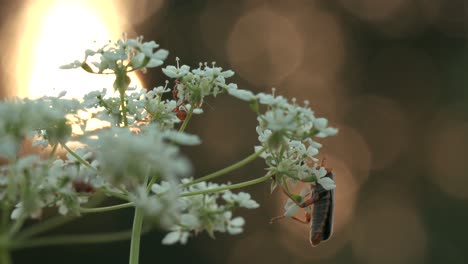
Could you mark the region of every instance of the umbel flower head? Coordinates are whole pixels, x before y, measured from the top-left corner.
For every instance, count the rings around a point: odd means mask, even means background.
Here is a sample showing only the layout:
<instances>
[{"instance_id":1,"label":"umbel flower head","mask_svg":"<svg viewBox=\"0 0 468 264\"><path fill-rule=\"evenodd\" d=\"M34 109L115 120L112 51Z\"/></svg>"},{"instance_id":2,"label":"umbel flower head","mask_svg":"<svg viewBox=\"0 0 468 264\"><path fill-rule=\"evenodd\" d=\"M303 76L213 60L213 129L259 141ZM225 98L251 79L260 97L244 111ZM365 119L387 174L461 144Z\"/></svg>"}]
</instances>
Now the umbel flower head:
<instances>
[{"instance_id":1,"label":"umbel flower head","mask_svg":"<svg viewBox=\"0 0 468 264\"><path fill-rule=\"evenodd\" d=\"M88 145L93 146L96 152L96 161L98 162L100 173L111 182L115 184L122 183L133 186L137 186L143 183L145 178L156 175L162 179L171 180L175 179L181 176L186 176L190 173L191 167L187 159L180 154L179 148L175 145L168 143L166 140L168 134L164 133L154 124L135 134L128 128L124 128L114 127L100 131L94 136L89 138L85 141Z\"/></svg>"},{"instance_id":2,"label":"umbel flower head","mask_svg":"<svg viewBox=\"0 0 468 264\"><path fill-rule=\"evenodd\" d=\"M210 194L203 194L187 197L183 197L184 193L188 193L209 190L225 186L209 182L202 182L190 186L181 190L181 196L178 200L179 215L173 221L170 231L165 237L162 242L164 244L173 244L178 243L185 244L190 236L205 231L213 238L215 232L227 233L232 235L236 235L242 233L245 221L241 216L234 217L232 212L238 208L254 209L259 207L259 204L251 198L250 194L242 192L236 194L228 190ZM160 184L153 184L152 191L159 195L163 195L171 192L167 187L168 183L163 182ZM182 179L182 183L189 183L192 179Z\"/></svg>"},{"instance_id":3,"label":"umbel flower head","mask_svg":"<svg viewBox=\"0 0 468 264\"><path fill-rule=\"evenodd\" d=\"M121 39L114 43L107 44L102 47L95 50L89 49L85 51L85 58L83 62L77 60L69 64L61 66L62 69L82 68L88 72L93 73L100 73L111 72L115 73L119 71L134 71L139 70L145 72L147 68L152 68L160 66L167 57L169 51L162 49L155 51L159 46L156 42L152 41L147 42L143 42L143 37L141 36L134 39L128 39L126 34L124 33ZM91 62L90 64L97 68L94 70L89 64L87 59L98 57L98 59Z\"/></svg>"},{"instance_id":4,"label":"umbel flower head","mask_svg":"<svg viewBox=\"0 0 468 264\"><path fill-rule=\"evenodd\" d=\"M279 183L286 183L283 176L293 181L315 182L324 185L325 188L329 187L334 189L334 181L328 178L324 178L314 166L307 164L306 159L315 162L319 161L315 157L318 153L322 145L314 140L317 138L323 138L337 134L338 130L328 126L328 120L324 118L319 118L315 117L314 112L310 109L308 101L305 101L303 106L297 104L294 98L290 101L281 96L275 96L274 91L270 94L263 93L255 94L250 91L239 89L233 86L226 88L229 94L242 100L249 102L253 109L258 115L257 119L259 124L256 128L261 145L255 147L256 152L265 149L261 156L267 163L268 169ZM260 112L260 106L267 107L264 113Z\"/></svg>"},{"instance_id":5,"label":"umbel flower head","mask_svg":"<svg viewBox=\"0 0 468 264\"><path fill-rule=\"evenodd\" d=\"M0 155L9 158L14 158L18 153L18 147L25 137L32 137L37 136L45 140L54 143L66 141L71 134L71 127L66 115L75 113L79 104L77 100L69 100L58 98L48 97L44 97L36 100L24 99L16 99L0 102Z\"/></svg>"}]
</instances>

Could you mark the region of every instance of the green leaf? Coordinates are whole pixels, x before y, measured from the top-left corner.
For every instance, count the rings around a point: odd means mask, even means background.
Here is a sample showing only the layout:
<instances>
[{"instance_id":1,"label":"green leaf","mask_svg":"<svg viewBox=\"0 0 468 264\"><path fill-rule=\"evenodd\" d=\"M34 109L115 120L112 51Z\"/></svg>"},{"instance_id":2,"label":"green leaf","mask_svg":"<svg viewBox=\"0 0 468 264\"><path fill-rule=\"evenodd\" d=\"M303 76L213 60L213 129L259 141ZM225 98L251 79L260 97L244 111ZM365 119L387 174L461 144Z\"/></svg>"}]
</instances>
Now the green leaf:
<instances>
[{"instance_id":1,"label":"green leaf","mask_svg":"<svg viewBox=\"0 0 468 264\"><path fill-rule=\"evenodd\" d=\"M127 89L131 81L130 77L128 76L126 72L120 73L116 72L116 78L113 85L115 91L119 91L120 93L124 93Z\"/></svg>"},{"instance_id":2,"label":"green leaf","mask_svg":"<svg viewBox=\"0 0 468 264\"><path fill-rule=\"evenodd\" d=\"M95 73L91 67L85 62L84 61L81 65L81 68L85 70L87 72L91 73Z\"/></svg>"},{"instance_id":3,"label":"green leaf","mask_svg":"<svg viewBox=\"0 0 468 264\"><path fill-rule=\"evenodd\" d=\"M138 69L146 67L147 64L149 63L151 58L147 56L146 55L142 63L138 68Z\"/></svg>"},{"instance_id":4,"label":"green leaf","mask_svg":"<svg viewBox=\"0 0 468 264\"><path fill-rule=\"evenodd\" d=\"M316 177L312 175L307 177L306 177L301 180L303 182L308 182L313 183L311 182L316 182Z\"/></svg>"},{"instance_id":5,"label":"green leaf","mask_svg":"<svg viewBox=\"0 0 468 264\"><path fill-rule=\"evenodd\" d=\"M295 194L291 194L291 197L294 198L295 201L299 203L303 202L302 201L302 197L299 195Z\"/></svg>"},{"instance_id":6,"label":"green leaf","mask_svg":"<svg viewBox=\"0 0 468 264\"><path fill-rule=\"evenodd\" d=\"M259 109L259 105L257 100L251 100L249 103L250 108L258 115L260 114Z\"/></svg>"}]
</instances>

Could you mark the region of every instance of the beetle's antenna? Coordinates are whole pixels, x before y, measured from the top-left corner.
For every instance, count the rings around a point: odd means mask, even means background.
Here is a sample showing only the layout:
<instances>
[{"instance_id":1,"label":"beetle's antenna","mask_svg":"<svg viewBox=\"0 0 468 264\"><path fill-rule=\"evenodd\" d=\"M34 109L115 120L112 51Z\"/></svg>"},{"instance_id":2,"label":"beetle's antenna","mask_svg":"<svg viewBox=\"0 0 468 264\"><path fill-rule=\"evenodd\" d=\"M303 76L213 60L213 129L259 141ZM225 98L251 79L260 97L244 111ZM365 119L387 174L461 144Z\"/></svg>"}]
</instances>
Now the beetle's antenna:
<instances>
[{"instance_id":1,"label":"beetle's antenna","mask_svg":"<svg viewBox=\"0 0 468 264\"><path fill-rule=\"evenodd\" d=\"M323 157L322 158L320 167L325 167L326 156L325 158L325 156Z\"/></svg>"}]
</instances>

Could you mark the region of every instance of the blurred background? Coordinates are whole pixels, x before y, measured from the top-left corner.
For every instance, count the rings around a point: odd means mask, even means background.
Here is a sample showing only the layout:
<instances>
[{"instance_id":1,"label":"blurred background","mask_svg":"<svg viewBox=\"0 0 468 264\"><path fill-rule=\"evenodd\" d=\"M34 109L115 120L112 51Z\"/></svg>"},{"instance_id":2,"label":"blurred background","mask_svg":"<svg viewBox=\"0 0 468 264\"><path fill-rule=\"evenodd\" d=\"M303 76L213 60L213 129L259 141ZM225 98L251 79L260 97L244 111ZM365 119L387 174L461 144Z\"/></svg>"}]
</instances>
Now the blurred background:
<instances>
[{"instance_id":1,"label":"blurred background","mask_svg":"<svg viewBox=\"0 0 468 264\"><path fill-rule=\"evenodd\" d=\"M112 80L75 71L60 71L56 67L83 57L85 48L92 47L92 41L116 40L124 30L131 38L141 34L148 40L154 40L171 53L165 64L173 64L177 55L185 65L197 66L200 61L216 61L218 66L237 72L231 81L256 92L268 92L275 86L277 94L309 100L317 116L327 117L332 125L341 129L337 136L324 140L320 156L325 155L334 171L337 184L335 229L331 240L311 249L308 241L308 226L286 220L270 225L268 220L282 213L284 198L278 191L270 195L269 183L247 188L261 205L261 209L240 212L246 219L245 233L235 237L219 234L214 241L204 234L191 239L187 246L161 246L163 234L156 231L146 235L142 240L141 263L368 263L468 263L468 189L468 73L468 12L468 2L461 0L369 0L261 1L105 0L26 0L16 1L0 0L0 39L3 51L0 55L0 97L54 95L67 88L70 95L78 96L95 89L111 88ZM242 101L223 96L215 100L207 100L205 115L196 117L187 131L201 135L204 145L186 150L196 168L196 178L230 164L250 154L257 141L255 130L256 118ZM129 242L79 246L60 246L14 251L14 263L127 263ZM57 230L52 233L81 233L127 229L131 227L132 210L89 216ZM264 164L259 160L225 178L234 183L262 176ZM134 76L134 81L149 89L164 84L165 79L158 67L144 75Z\"/></svg>"}]
</instances>

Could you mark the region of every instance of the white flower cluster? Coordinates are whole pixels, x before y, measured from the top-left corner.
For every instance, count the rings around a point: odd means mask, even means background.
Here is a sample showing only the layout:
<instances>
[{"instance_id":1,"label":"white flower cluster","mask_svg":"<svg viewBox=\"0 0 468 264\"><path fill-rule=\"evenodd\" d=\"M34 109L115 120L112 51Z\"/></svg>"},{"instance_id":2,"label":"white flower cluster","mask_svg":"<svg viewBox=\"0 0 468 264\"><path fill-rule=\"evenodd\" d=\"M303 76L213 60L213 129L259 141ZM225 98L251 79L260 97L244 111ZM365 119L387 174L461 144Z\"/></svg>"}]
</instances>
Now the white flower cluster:
<instances>
[{"instance_id":1,"label":"white flower cluster","mask_svg":"<svg viewBox=\"0 0 468 264\"><path fill-rule=\"evenodd\" d=\"M26 218L36 218L41 216L43 208L50 207L57 207L60 214L79 214L80 204L87 202L90 194L94 192L94 187L100 187L100 180L96 173L96 170L79 165L73 160L64 161L59 159L51 163L51 161L42 159L37 155L30 155L18 159L15 163L4 165L0 167L0 200L6 204L15 205L15 209L11 212L11 219Z\"/></svg>"},{"instance_id":2,"label":"white flower cluster","mask_svg":"<svg viewBox=\"0 0 468 264\"><path fill-rule=\"evenodd\" d=\"M14 159L18 154L18 148L25 137L29 137L38 136L39 143L48 144L50 140L52 145L65 140L71 135L71 128L66 118L67 114L75 113L79 104L76 100L67 100L59 98L45 97L37 100L19 99L8 101L4 101L0 103L0 155L9 159Z\"/></svg>"},{"instance_id":3,"label":"white flower cluster","mask_svg":"<svg viewBox=\"0 0 468 264\"><path fill-rule=\"evenodd\" d=\"M206 96L211 95L215 96L229 87L238 87L234 84L226 84L226 78L232 77L235 73L231 70L222 71L224 70L220 67L216 67L214 62L211 67L206 63L204 64L200 63L199 67L190 71L190 67L186 65L179 66L179 61L177 58L177 66L168 66L162 69L165 75L176 80L176 85L173 92L177 101L177 105L181 105L187 103L187 102L197 108L201 106L203 102L203 98Z\"/></svg>"},{"instance_id":4,"label":"white flower cluster","mask_svg":"<svg viewBox=\"0 0 468 264\"><path fill-rule=\"evenodd\" d=\"M239 234L243 231L243 227L245 220L241 217L233 217L233 211L238 208L254 209L259 207L258 203L251 199L250 194L242 192L235 194L228 190L209 194L199 194L188 197L184 197L184 193L189 193L209 190L225 186L213 183L200 182L180 190L181 196L176 200L172 195L171 199L163 198L174 193L174 185L163 181L162 183L153 185L151 189L159 199L145 199L149 203L142 208L154 208L146 210L153 211L158 211L161 199L167 203L172 200L172 207L175 211L171 213L166 212L164 215L172 217L171 222L170 231L163 240L163 244L186 243L190 235L196 234L205 231L212 237L214 237L214 232L228 233L232 235ZM182 179L182 183L189 183L192 179ZM141 201L135 203L141 205Z\"/></svg>"},{"instance_id":5,"label":"white flower cluster","mask_svg":"<svg viewBox=\"0 0 468 264\"><path fill-rule=\"evenodd\" d=\"M176 124L182 121L177 117L176 106L176 101L171 99L162 99L164 93L171 91L162 87L158 87L148 91L141 89L141 90L126 94L127 109L126 113L129 125L134 126L140 126L154 123L158 125L160 129L167 130L173 129ZM101 91L93 91L84 96L84 100L82 103L83 111L90 113L84 117L79 118L75 121L82 124L82 131L87 130L86 125L91 118L99 120L102 124L107 123L116 126L120 124L122 120L121 111L121 104L119 95L115 93L112 97L105 88Z\"/></svg>"},{"instance_id":6,"label":"white flower cluster","mask_svg":"<svg viewBox=\"0 0 468 264\"><path fill-rule=\"evenodd\" d=\"M131 186L136 187L145 184L144 180L150 177L157 176L163 179L170 180L175 179L181 176L187 176L191 169L190 163L181 155L178 147L167 142L167 134L163 133L155 124L141 128L139 132L133 132L128 128L124 128L114 127L97 132L94 136L84 140L96 153L96 159L99 165L99 172L110 182L114 184L122 183L126 186ZM193 143L194 139L190 137L187 141Z\"/></svg>"},{"instance_id":7,"label":"white flower cluster","mask_svg":"<svg viewBox=\"0 0 468 264\"><path fill-rule=\"evenodd\" d=\"M16 207L12 214L12 218L38 217L44 207L57 207L61 214L79 214L80 204L86 202L88 196L98 190L136 196L141 186L146 184L144 180L154 176L170 181L175 181L178 177L190 175L191 167L189 161L181 155L178 145L195 145L201 142L197 136L187 134L171 129L162 129L156 124L137 125L124 128L114 126L90 132L86 130L86 124L79 116L79 112L87 109L83 106L92 107L111 104L113 99L104 99L105 91L90 95L81 103L76 100L67 100L57 97L45 97L34 100L25 99L0 102L0 157L5 158L7 163L0 167L0 201ZM48 160L37 155L21 156L20 147L24 140L34 137L35 144L44 146L64 144L69 140L78 139L85 147L76 149L73 154L67 153L67 160L57 159L52 154ZM129 97L130 105L137 104L139 98L144 108L149 102L143 93L138 97L134 93ZM81 125L84 133L78 137L72 138L72 126L76 124ZM112 116L104 110L95 115L105 120L112 120Z\"/></svg>"},{"instance_id":8,"label":"white flower cluster","mask_svg":"<svg viewBox=\"0 0 468 264\"><path fill-rule=\"evenodd\" d=\"M68 69L81 67L85 70L92 73L104 73L107 70L114 72L122 71L122 69L126 69L123 71L132 71L139 70L144 72L148 68L156 67L162 65L168 54L168 50L161 49L154 51L152 51L160 46L153 41L147 42L143 42L143 37L141 36L134 39L128 39L125 33L122 38L116 42L107 44L96 50L91 50L89 49L85 51L85 58L83 62L77 60L69 64L61 66L62 69ZM99 59L90 63L97 68L97 71L95 72L87 62L88 58L96 56L99 55Z\"/></svg>"},{"instance_id":9,"label":"white flower cluster","mask_svg":"<svg viewBox=\"0 0 468 264\"><path fill-rule=\"evenodd\" d=\"M130 198L134 203L137 208L142 208L147 218L150 219L161 227L167 230L174 224L175 220L179 218L181 214L181 209L179 188L174 180L170 181L162 181L161 184L154 184L149 193L147 188L142 186L138 188L136 192Z\"/></svg>"},{"instance_id":10,"label":"white flower cluster","mask_svg":"<svg viewBox=\"0 0 468 264\"><path fill-rule=\"evenodd\" d=\"M308 106L308 102L303 106L298 105L294 99L290 103L286 98L272 94L267 94L263 93L255 94L247 90L243 90L235 88L228 88L229 94L243 100L248 101L257 113L259 124L256 129L259 136L259 140L262 145L254 147L257 152L266 146L266 151L262 155L269 167L268 169L276 178L281 183L286 183L282 177L285 177L293 182L298 181L323 183L325 189L333 189L335 186L333 180L326 178L321 169L320 172L316 169L317 165L312 165L310 161L318 162L315 157L318 153L322 145L314 140L313 137L322 138L335 135L338 131L336 128L328 127L328 121L324 118L316 118L313 112ZM259 109L261 104L267 107L266 113L261 114Z\"/></svg>"}]
</instances>

